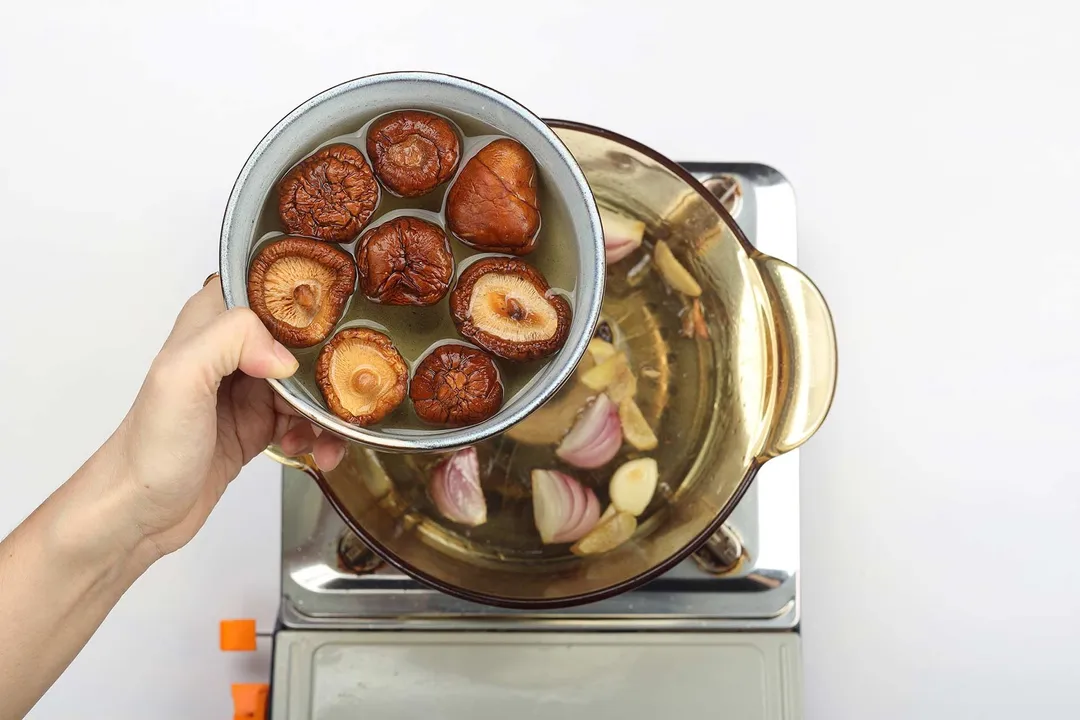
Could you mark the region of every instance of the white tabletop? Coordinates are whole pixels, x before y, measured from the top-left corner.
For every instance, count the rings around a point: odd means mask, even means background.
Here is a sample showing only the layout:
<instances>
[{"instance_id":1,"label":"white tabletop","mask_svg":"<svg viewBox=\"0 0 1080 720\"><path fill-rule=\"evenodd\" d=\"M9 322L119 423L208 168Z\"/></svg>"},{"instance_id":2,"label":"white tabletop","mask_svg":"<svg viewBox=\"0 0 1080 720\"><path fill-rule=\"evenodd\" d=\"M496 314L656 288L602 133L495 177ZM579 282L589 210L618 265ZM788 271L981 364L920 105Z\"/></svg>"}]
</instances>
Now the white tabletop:
<instances>
[{"instance_id":1,"label":"white tabletop","mask_svg":"<svg viewBox=\"0 0 1080 720\"><path fill-rule=\"evenodd\" d=\"M1077 715L1080 578L1072 569L1080 538L1080 477L1075 464L1080 357L1080 130L1078 12L1066 3L932 3L794 2L647 3L648 12L631 11L632 2L522 4L465 2L233 3L188 0L176 11L154 2L5 3L0 10L0 205L4 316L0 360L5 394L0 430L7 465L0 495L0 534L10 529L77 467L121 419L181 303L215 267L219 224L230 185L250 150L280 116L319 90L354 76L394 69L435 69L465 76L500 89L545 116L578 119L619 130L677 159L760 160L786 172L799 196L800 264L817 281L835 311L842 373L833 414L803 453L804 644L807 718L1011 718L1019 709ZM217 651L217 619L252 615L268 628L276 612L279 518L278 469L260 459L244 472L193 544L157 565L133 587L77 661L31 715L35 718L229 718L229 682L266 679L268 656L223 655Z\"/></svg>"}]
</instances>

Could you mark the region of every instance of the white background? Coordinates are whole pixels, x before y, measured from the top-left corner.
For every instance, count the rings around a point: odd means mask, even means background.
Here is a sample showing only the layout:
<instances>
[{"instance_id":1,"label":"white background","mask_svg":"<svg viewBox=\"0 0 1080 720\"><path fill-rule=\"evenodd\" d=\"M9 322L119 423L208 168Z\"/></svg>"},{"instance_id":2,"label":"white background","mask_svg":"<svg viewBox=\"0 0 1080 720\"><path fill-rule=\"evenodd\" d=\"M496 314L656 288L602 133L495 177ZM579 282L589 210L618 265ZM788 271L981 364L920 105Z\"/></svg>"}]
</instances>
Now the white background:
<instances>
[{"instance_id":1,"label":"white background","mask_svg":"<svg viewBox=\"0 0 1080 720\"><path fill-rule=\"evenodd\" d=\"M799 202L800 263L832 303L839 337L842 370L833 413L803 453L804 633L807 718L1003 718L1042 710L1057 718L1080 714L1077 607L1079 603L1080 478L1075 457L1080 358L1080 48L1075 3L1009 2L719 2L595 3L363 2L249 2L230 6L189 0L169 10L164 3L4 3L0 13L0 347L0 442L6 462L0 493L0 535L13 527L92 452L121 418L182 302L214 268L220 219L234 177L261 135L300 101L339 81L378 71L428 68L463 75L500 89L544 116L576 119L619 130L677 159L751 160L773 164L792 180ZM266 657L223 655L217 651L217 619L252 615L269 628L278 598L279 470L261 459L246 469L193 544L157 565L133 587L74 665L32 713L32 718L229 718L229 682L265 679Z\"/></svg>"}]
</instances>

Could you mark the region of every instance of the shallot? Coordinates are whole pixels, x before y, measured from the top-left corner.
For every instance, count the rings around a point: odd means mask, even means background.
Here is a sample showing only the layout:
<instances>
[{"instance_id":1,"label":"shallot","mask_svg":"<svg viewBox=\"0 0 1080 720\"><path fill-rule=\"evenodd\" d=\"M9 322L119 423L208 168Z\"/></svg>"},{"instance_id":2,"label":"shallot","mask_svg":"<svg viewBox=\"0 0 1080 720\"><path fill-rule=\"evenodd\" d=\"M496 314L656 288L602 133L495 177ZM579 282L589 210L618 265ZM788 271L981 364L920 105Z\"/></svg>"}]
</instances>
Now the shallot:
<instances>
[{"instance_id":1,"label":"shallot","mask_svg":"<svg viewBox=\"0 0 1080 720\"><path fill-rule=\"evenodd\" d=\"M434 470L429 483L429 492L439 512L448 520L470 526L477 526L486 522L487 518L486 502L480 484L478 456L475 447L469 447L458 451L439 463Z\"/></svg>"},{"instance_id":2,"label":"shallot","mask_svg":"<svg viewBox=\"0 0 1080 720\"><path fill-rule=\"evenodd\" d=\"M599 208L605 243L606 261L609 265L619 261L641 246L646 225L640 221L629 218L619 213L603 208Z\"/></svg>"},{"instance_id":3,"label":"shallot","mask_svg":"<svg viewBox=\"0 0 1080 720\"><path fill-rule=\"evenodd\" d=\"M534 519L542 541L546 544L575 542L586 534L597 524L600 515L599 502L593 490L584 486L574 478L559 471L536 469L531 474Z\"/></svg>"},{"instance_id":4,"label":"shallot","mask_svg":"<svg viewBox=\"0 0 1080 720\"><path fill-rule=\"evenodd\" d=\"M577 467L587 469L597 468L607 463L616 455L622 444L622 429L617 406L606 394L601 393L583 412L556 450L556 455L566 462Z\"/></svg>"}]
</instances>

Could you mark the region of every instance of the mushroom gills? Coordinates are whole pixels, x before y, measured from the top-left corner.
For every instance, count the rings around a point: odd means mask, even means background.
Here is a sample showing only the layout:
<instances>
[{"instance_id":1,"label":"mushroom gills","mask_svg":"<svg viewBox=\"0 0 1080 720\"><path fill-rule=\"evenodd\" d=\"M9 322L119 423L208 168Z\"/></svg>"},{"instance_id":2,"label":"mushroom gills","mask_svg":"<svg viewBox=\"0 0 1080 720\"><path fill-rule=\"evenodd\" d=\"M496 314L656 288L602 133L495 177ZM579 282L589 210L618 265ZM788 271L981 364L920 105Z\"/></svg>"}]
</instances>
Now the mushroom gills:
<instances>
[{"instance_id":1,"label":"mushroom gills","mask_svg":"<svg viewBox=\"0 0 1080 720\"><path fill-rule=\"evenodd\" d=\"M531 342L547 340L554 336L558 328L558 315L554 307L525 279L507 274L490 273L479 278L474 285L470 300L469 311L473 324L492 335L516 342Z\"/></svg>"},{"instance_id":2,"label":"mushroom gills","mask_svg":"<svg viewBox=\"0 0 1080 720\"><path fill-rule=\"evenodd\" d=\"M253 258L248 273L247 291L250 307L278 341L290 348L306 348L318 344L329 336L345 311L355 284L356 270L350 254L332 244L308 238L285 237L267 242Z\"/></svg>"},{"instance_id":3,"label":"mushroom gills","mask_svg":"<svg viewBox=\"0 0 1080 720\"><path fill-rule=\"evenodd\" d=\"M397 371L368 343L357 339L344 341L335 351L330 362L330 379L341 403L352 415L361 416L372 412L378 407L380 399L397 385Z\"/></svg>"},{"instance_id":4,"label":"mushroom gills","mask_svg":"<svg viewBox=\"0 0 1080 720\"><path fill-rule=\"evenodd\" d=\"M288 256L274 262L266 272L263 289L266 306L276 319L297 328L306 328L318 317L323 308L325 294L323 289L334 282L334 271L325 265L306 257Z\"/></svg>"}]
</instances>

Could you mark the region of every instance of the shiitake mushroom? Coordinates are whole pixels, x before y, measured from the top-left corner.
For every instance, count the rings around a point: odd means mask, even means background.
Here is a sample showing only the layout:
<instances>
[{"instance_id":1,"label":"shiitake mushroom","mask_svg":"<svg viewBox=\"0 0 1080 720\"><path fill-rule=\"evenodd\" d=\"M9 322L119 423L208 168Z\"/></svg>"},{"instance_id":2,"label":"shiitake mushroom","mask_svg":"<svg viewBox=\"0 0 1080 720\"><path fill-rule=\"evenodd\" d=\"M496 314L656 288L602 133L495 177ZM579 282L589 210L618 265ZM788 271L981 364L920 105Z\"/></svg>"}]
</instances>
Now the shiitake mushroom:
<instances>
[{"instance_id":1,"label":"shiitake mushroom","mask_svg":"<svg viewBox=\"0 0 1080 720\"><path fill-rule=\"evenodd\" d=\"M467 162L448 192L446 204L446 216L449 229L465 244L484 251L523 255L534 251L540 224L540 215L536 184L536 163L523 144L509 138L501 138L490 143Z\"/></svg>"},{"instance_id":2,"label":"shiitake mushroom","mask_svg":"<svg viewBox=\"0 0 1080 720\"><path fill-rule=\"evenodd\" d=\"M288 233L310 236L331 242L350 242L356 237L375 211L379 198L379 188L371 169L360 150L348 143L335 143L322 148L291 169L278 184L280 218Z\"/></svg>"},{"instance_id":3,"label":"shiitake mushroom","mask_svg":"<svg viewBox=\"0 0 1080 720\"><path fill-rule=\"evenodd\" d=\"M260 250L251 263L248 278L248 303L277 340L288 347L303 348L315 345L328 337L341 317L355 286L356 270L351 255L335 246L309 238L286 237L269 243Z\"/></svg>"},{"instance_id":4,"label":"shiitake mushroom","mask_svg":"<svg viewBox=\"0 0 1080 720\"><path fill-rule=\"evenodd\" d=\"M456 343L439 345L420 362L415 371L410 386L410 396L418 418L433 424L462 425L475 424L491 417L500 409L503 398L503 388L495 362L489 355L475 348Z\"/></svg>"},{"instance_id":5,"label":"shiitake mushroom","mask_svg":"<svg viewBox=\"0 0 1080 720\"><path fill-rule=\"evenodd\" d=\"M373 302L390 305L432 305L442 299L449 289L454 271L454 260L446 234L439 226L415 217L404 216L388 221L366 231L359 240L356 250L361 291Z\"/></svg>"},{"instance_id":6,"label":"shiitake mushroom","mask_svg":"<svg viewBox=\"0 0 1080 720\"><path fill-rule=\"evenodd\" d=\"M340 330L320 351L315 368L316 381L330 409L335 415L349 423L362 426L372 425L382 420L403 402L408 386L408 367L388 336L375 330L359 327Z\"/></svg>"},{"instance_id":7,"label":"shiitake mushroom","mask_svg":"<svg viewBox=\"0 0 1080 720\"><path fill-rule=\"evenodd\" d=\"M516 258L494 257L477 260L462 273L450 296L450 310L459 333L496 356L513 361L524 361L547 357L562 347L568 337L572 315L568 300L552 291L543 275L535 268Z\"/></svg>"},{"instance_id":8,"label":"shiitake mushroom","mask_svg":"<svg viewBox=\"0 0 1080 720\"><path fill-rule=\"evenodd\" d=\"M428 193L440 184L450 179L455 171L460 157L460 141L453 125L447 119L432 113L416 110L405 110L390 113L376 120L370 127L367 134L366 147L376 175L386 188L398 196L415 197Z\"/></svg>"}]
</instances>

